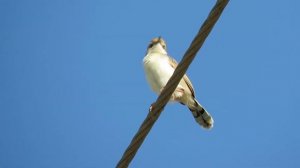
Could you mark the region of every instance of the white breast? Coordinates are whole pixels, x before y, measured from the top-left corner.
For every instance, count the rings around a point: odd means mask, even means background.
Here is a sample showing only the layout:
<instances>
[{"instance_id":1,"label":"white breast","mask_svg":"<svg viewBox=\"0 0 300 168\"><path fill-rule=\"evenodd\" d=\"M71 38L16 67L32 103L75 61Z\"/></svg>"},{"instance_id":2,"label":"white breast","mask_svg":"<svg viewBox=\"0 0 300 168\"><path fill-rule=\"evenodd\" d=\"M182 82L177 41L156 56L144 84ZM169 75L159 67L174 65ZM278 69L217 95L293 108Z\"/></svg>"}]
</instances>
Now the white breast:
<instances>
[{"instance_id":1,"label":"white breast","mask_svg":"<svg viewBox=\"0 0 300 168\"><path fill-rule=\"evenodd\" d=\"M143 61L144 63L144 68L146 75L147 80L153 90L158 94L160 93L161 89L165 86L169 79L172 75L174 71L174 70L169 63L169 59L166 55L157 53L151 53L145 56Z\"/></svg>"}]
</instances>

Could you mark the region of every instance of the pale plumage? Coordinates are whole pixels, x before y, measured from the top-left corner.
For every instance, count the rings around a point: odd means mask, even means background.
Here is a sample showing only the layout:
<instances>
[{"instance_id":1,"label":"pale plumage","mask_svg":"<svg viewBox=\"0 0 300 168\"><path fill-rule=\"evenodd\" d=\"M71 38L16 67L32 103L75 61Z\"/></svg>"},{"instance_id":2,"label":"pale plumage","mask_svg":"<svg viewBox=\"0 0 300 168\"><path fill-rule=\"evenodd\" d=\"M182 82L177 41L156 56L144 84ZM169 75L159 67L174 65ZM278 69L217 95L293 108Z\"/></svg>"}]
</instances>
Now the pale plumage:
<instances>
[{"instance_id":1,"label":"pale plumage","mask_svg":"<svg viewBox=\"0 0 300 168\"><path fill-rule=\"evenodd\" d=\"M166 47L166 43L163 39L159 37L160 38L153 38L148 47L146 56L144 57L143 62L147 80L153 90L158 94L160 93L172 75L174 71L177 66L177 62L174 59L167 55ZM198 123L205 128L211 128L213 125L213 120L209 113L201 106L195 98L195 94L194 89L191 82L187 76L188 75L184 75L172 96L170 100L172 101L176 101L187 106L190 110Z\"/></svg>"}]
</instances>

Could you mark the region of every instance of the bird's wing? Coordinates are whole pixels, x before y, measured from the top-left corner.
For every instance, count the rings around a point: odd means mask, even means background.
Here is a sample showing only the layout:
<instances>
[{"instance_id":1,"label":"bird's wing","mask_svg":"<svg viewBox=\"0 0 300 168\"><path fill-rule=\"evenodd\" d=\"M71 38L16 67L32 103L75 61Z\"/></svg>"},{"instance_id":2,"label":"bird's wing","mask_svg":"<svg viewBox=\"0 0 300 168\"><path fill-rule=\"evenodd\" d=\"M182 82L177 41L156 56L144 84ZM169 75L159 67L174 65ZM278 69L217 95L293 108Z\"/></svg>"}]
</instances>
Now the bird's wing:
<instances>
[{"instance_id":1,"label":"bird's wing","mask_svg":"<svg viewBox=\"0 0 300 168\"><path fill-rule=\"evenodd\" d=\"M190 80L186 74L183 76L183 79L186 84L191 92L192 96L195 97L195 94L193 86ZM169 62L171 66L175 69L177 67L178 63L177 64L176 60L169 56Z\"/></svg>"}]
</instances>

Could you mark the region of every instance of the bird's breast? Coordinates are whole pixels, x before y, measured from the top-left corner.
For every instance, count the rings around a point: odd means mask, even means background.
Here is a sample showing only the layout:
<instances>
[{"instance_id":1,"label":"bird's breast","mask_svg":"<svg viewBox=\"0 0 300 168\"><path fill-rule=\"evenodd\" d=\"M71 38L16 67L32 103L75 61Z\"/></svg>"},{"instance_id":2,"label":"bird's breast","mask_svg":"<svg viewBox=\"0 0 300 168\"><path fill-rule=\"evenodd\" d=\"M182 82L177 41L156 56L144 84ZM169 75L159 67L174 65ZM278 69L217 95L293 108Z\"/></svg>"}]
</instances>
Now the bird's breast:
<instances>
[{"instance_id":1,"label":"bird's breast","mask_svg":"<svg viewBox=\"0 0 300 168\"><path fill-rule=\"evenodd\" d=\"M172 75L174 71L174 69L169 63L168 57L164 55L154 54L148 54L144 59L144 67L146 75L147 80L153 90L157 93L158 93L162 90L160 89L165 86L169 79Z\"/></svg>"}]
</instances>

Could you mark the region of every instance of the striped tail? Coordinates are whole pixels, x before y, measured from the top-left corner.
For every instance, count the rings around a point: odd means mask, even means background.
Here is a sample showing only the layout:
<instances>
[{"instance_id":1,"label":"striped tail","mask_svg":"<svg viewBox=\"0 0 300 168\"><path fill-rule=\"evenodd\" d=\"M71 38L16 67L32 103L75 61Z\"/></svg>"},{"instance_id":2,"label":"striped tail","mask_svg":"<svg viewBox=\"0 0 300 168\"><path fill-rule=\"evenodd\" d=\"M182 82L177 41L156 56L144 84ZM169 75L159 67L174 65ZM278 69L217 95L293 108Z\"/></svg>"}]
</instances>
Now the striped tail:
<instances>
[{"instance_id":1,"label":"striped tail","mask_svg":"<svg viewBox=\"0 0 300 168\"><path fill-rule=\"evenodd\" d=\"M194 100L194 105L190 106L190 104L188 107L192 113L197 123L199 123L203 128L208 129L212 128L213 126L214 121L212 117L201 105L195 98Z\"/></svg>"}]
</instances>

